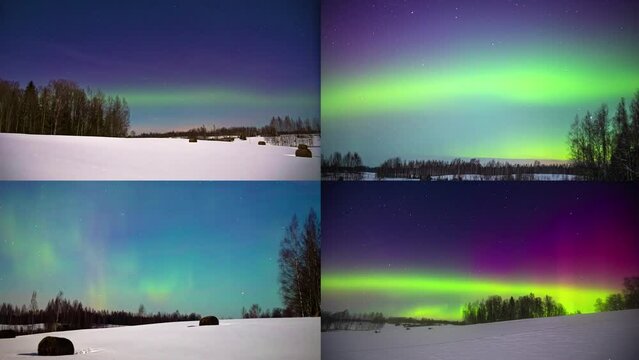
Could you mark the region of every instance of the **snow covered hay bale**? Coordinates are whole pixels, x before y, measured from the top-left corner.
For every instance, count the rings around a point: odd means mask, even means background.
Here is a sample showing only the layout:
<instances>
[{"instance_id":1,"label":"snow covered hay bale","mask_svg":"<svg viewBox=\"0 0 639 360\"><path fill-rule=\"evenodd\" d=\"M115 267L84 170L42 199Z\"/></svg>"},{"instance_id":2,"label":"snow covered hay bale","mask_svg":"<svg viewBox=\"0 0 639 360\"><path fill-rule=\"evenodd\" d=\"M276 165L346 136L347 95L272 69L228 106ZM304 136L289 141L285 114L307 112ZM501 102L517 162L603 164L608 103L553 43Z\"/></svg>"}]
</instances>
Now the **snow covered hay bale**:
<instances>
[{"instance_id":1,"label":"snow covered hay bale","mask_svg":"<svg viewBox=\"0 0 639 360\"><path fill-rule=\"evenodd\" d=\"M311 158L312 156L312 152L309 150L307 145L303 144L299 144L295 154L296 157L304 157Z\"/></svg>"},{"instance_id":2,"label":"snow covered hay bale","mask_svg":"<svg viewBox=\"0 0 639 360\"><path fill-rule=\"evenodd\" d=\"M14 330L10 329L6 329L4 330L0 330L0 339L3 338L14 338L16 337L16 333Z\"/></svg>"},{"instance_id":3,"label":"snow covered hay bale","mask_svg":"<svg viewBox=\"0 0 639 360\"><path fill-rule=\"evenodd\" d=\"M213 316L206 316L202 318L201 317L199 324L199 326L215 325L219 325L219 321L217 317Z\"/></svg>"},{"instance_id":4,"label":"snow covered hay bale","mask_svg":"<svg viewBox=\"0 0 639 360\"><path fill-rule=\"evenodd\" d=\"M74 355L74 346L72 342L67 338L47 336L41 340L38 346L38 355L52 356L67 355Z\"/></svg>"},{"instance_id":5,"label":"snow covered hay bale","mask_svg":"<svg viewBox=\"0 0 639 360\"><path fill-rule=\"evenodd\" d=\"M264 141L260 141L259 140L258 145L266 145L266 142Z\"/></svg>"}]
</instances>

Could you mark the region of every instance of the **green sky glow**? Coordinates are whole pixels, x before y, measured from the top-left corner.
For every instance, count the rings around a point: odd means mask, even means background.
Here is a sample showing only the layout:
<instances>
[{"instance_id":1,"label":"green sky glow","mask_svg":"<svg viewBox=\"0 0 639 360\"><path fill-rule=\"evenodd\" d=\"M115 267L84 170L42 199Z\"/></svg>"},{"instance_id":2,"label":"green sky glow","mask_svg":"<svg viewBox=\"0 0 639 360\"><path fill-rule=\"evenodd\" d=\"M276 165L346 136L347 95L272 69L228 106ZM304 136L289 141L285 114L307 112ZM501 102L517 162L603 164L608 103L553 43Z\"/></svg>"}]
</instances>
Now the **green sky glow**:
<instances>
[{"instance_id":1,"label":"green sky glow","mask_svg":"<svg viewBox=\"0 0 639 360\"><path fill-rule=\"evenodd\" d=\"M589 313L594 311L594 303L597 298L602 298L618 290L574 284L565 284L536 281L512 281L494 278L467 277L444 275L431 275L415 273L396 273L378 272L356 273L331 272L322 274L322 294L324 298L340 295L355 294L362 296L403 298L407 300L403 309L395 309L396 313L390 315L437 318L455 320L460 319L463 304L493 295L505 297L526 295L532 292L537 296L549 295L563 305L569 313L578 311ZM433 303L433 298L448 300L440 303ZM369 309L369 311L381 311L382 309Z\"/></svg>"},{"instance_id":2,"label":"green sky glow","mask_svg":"<svg viewBox=\"0 0 639 360\"><path fill-rule=\"evenodd\" d=\"M630 55L565 50L531 46L537 51L516 48L501 52L476 52L470 47L436 60L413 54L398 57L385 64L342 72L327 68L322 77L321 104L322 123L326 140L323 145L328 153L335 151L358 151L368 165L377 165L388 158L397 156L406 159L451 158L458 157L475 158L569 160L567 135L575 115L583 116L587 110L595 111L604 102L613 110L621 97L630 98L639 88L639 70Z\"/></svg>"},{"instance_id":3,"label":"green sky glow","mask_svg":"<svg viewBox=\"0 0 639 360\"><path fill-rule=\"evenodd\" d=\"M133 106L176 106L227 105L266 106L264 105L283 106L287 105L292 106L314 106L317 102L317 98L314 96L291 93L272 94L260 93L250 91L221 88L186 88L164 89L160 90L154 89L119 89L109 90L110 93L117 94L127 99L128 103Z\"/></svg>"},{"instance_id":4,"label":"green sky glow","mask_svg":"<svg viewBox=\"0 0 639 360\"><path fill-rule=\"evenodd\" d=\"M38 291L38 301L45 302L62 290L69 299L78 299L85 305L100 309L123 309L135 311L141 302L151 311L214 313L220 316L239 316L242 307L257 303L265 309L281 306L277 280L278 272L277 259L283 228L295 214L319 208L319 185L315 182L220 182L216 183L184 182L4 182L0 188L0 301L21 305L29 301L32 291Z\"/></svg>"},{"instance_id":5,"label":"green sky glow","mask_svg":"<svg viewBox=\"0 0 639 360\"><path fill-rule=\"evenodd\" d=\"M576 58L571 59L557 58L532 58L525 56L496 61L482 61L458 64L453 68L449 67L417 71L412 67L405 69L390 68L349 78L324 79L322 89L322 114L329 122L345 117L357 117L384 112L408 111L435 106L450 99L477 98L534 105L550 105L575 104L592 101L598 102L609 98L632 93L639 84L639 70L625 67L604 67Z\"/></svg>"}]
</instances>

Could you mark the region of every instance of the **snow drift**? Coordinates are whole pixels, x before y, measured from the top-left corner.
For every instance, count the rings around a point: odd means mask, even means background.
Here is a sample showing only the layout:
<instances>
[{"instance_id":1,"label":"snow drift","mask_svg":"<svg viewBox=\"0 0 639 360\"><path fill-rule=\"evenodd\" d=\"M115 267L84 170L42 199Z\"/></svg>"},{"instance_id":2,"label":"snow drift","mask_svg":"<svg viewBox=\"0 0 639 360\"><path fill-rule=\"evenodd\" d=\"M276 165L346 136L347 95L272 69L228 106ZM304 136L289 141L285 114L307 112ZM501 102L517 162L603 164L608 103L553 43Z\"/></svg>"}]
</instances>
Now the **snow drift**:
<instances>
[{"instance_id":1,"label":"snow drift","mask_svg":"<svg viewBox=\"0 0 639 360\"><path fill-rule=\"evenodd\" d=\"M191 144L187 139L157 138L119 138L14 134L0 133L0 180L320 180L320 147L311 147L313 158L295 158L296 147L267 145L259 147L257 137L230 142L218 141L199 141Z\"/></svg>"},{"instance_id":2,"label":"snow drift","mask_svg":"<svg viewBox=\"0 0 639 360\"><path fill-rule=\"evenodd\" d=\"M198 321L166 323L147 325L71 331L20 336L14 339L0 339L0 359L24 359L26 355L36 355L39 341L48 335L65 337L73 342L77 354L59 358L114 359L226 359L230 360L251 359L297 360L302 359L320 359L320 318L286 318L284 319L257 319L221 320L219 326L198 326Z\"/></svg>"},{"instance_id":3,"label":"snow drift","mask_svg":"<svg viewBox=\"0 0 639 360\"><path fill-rule=\"evenodd\" d=\"M378 334L372 331L339 331L322 333L322 353L325 359L338 360L383 360L390 359L405 360L442 359L525 359L586 360L591 359L630 360L639 358L639 310L627 310L613 312L546 318L519 320L495 323L460 326L451 325L424 327L414 327L408 330L401 326L385 325Z\"/></svg>"}]
</instances>

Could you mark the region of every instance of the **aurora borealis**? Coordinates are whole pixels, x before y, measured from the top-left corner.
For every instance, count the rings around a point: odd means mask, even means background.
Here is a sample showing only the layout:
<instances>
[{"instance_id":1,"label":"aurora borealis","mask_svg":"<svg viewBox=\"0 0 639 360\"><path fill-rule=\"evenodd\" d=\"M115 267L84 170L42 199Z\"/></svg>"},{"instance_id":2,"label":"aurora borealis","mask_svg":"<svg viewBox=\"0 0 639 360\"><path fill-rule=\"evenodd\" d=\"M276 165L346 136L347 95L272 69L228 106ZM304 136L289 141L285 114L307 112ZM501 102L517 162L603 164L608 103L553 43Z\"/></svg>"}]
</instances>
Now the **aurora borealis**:
<instances>
[{"instance_id":1,"label":"aurora borealis","mask_svg":"<svg viewBox=\"0 0 639 360\"><path fill-rule=\"evenodd\" d=\"M423 317L457 320L461 318L461 305L496 294L504 297L528 295L532 291L536 296L550 295L565 306L568 312L593 312L595 299L621 290L623 277L639 275L639 226L634 217L639 210L639 193L632 184L598 183L439 183L435 184L382 182L364 183L323 182L322 187L323 220L322 301L324 310L360 312L382 311L385 315Z\"/></svg>"},{"instance_id":2,"label":"aurora borealis","mask_svg":"<svg viewBox=\"0 0 639 360\"><path fill-rule=\"evenodd\" d=\"M257 303L264 309L282 306L278 288L278 262L279 243L293 215L305 216L310 208L319 209L319 184L314 182L2 182L0 190L0 301L21 305L28 302L31 292L36 290L41 304L52 298L62 289L66 297L100 309L135 311L141 302L149 312L193 312L238 318L242 307Z\"/></svg>"},{"instance_id":3,"label":"aurora borealis","mask_svg":"<svg viewBox=\"0 0 639 360\"><path fill-rule=\"evenodd\" d=\"M104 1L91 2L68 0L57 2L31 0L0 3L0 78L20 82L22 87L31 79L38 85L46 85L50 80L63 78L77 82L83 88L99 89L110 95L119 95L126 98L130 106L132 129L138 131L183 129L195 126L263 126L273 115L319 118L319 2L287 0L265 1L252 0L239 2L230 0L210 1L136 1L132 2Z\"/></svg>"},{"instance_id":4,"label":"aurora borealis","mask_svg":"<svg viewBox=\"0 0 639 360\"><path fill-rule=\"evenodd\" d=\"M374 166L395 155L407 159L449 159L454 157L516 159L566 160L568 156L566 138L575 114L581 115L605 102L613 110L621 97L630 98L639 88L639 48L638 4L625 1L445 1L329 1L322 2L322 117L325 140L323 146L327 153L357 151L368 165Z\"/></svg>"}]
</instances>

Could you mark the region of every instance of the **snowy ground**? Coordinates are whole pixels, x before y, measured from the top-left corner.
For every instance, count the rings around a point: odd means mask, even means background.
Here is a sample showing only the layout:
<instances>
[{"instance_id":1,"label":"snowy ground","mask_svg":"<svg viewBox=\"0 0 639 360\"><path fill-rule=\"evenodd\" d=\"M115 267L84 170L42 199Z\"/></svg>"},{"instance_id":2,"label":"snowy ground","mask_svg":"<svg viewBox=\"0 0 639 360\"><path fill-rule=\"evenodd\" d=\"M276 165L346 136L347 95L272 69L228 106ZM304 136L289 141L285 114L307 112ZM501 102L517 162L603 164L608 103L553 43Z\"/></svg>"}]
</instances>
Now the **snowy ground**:
<instances>
[{"instance_id":1,"label":"snowy ground","mask_svg":"<svg viewBox=\"0 0 639 360\"><path fill-rule=\"evenodd\" d=\"M339 360L378 360L395 359L399 360L450 359L497 359L612 360L639 359L639 310L627 310L615 312L513 321L463 326L452 326L413 327L409 331L400 326L386 325L379 334L372 331L339 331L322 333L322 352L324 359Z\"/></svg>"},{"instance_id":2,"label":"snowy ground","mask_svg":"<svg viewBox=\"0 0 639 360\"><path fill-rule=\"evenodd\" d=\"M307 359L320 359L320 318L295 318L293 319L261 319L221 320L219 326L198 326L198 322L182 322L101 329L82 330L20 336L14 339L0 339L0 359L25 359L25 355L36 355L38 342L47 335L66 337L74 343L76 355L55 358L101 359L222 359L229 360L252 359L294 360Z\"/></svg>"},{"instance_id":3,"label":"snowy ground","mask_svg":"<svg viewBox=\"0 0 639 360\"><path fill-rule=\"evenodd\" d=\"M245 141L237 140L232 142L214 141L200 141L190 144L187 139L157 139L34 135L0 133L0 180L320 180L320 147L312 147L313 158L294 157L296 147L267 145L262 146L257 144L262 138L250 138Z\"/></svg>"}]
</instances>

